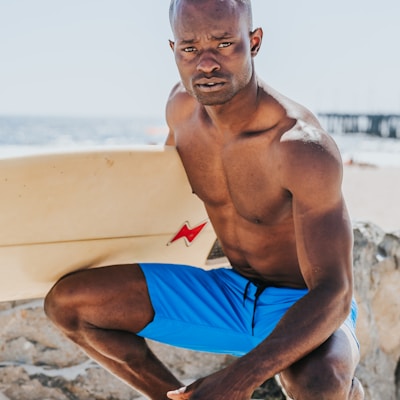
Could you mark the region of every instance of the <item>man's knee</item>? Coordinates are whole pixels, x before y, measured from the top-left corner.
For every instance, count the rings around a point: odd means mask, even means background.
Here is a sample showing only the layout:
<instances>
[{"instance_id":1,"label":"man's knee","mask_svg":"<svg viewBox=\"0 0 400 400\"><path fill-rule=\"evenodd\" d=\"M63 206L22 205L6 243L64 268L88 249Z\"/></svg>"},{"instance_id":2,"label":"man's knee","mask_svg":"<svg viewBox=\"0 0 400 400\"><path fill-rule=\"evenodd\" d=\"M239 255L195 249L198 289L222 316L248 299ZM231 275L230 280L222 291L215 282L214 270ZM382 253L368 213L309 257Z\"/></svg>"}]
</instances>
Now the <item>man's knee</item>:
<instances>
[{"instance_id":1,"label":"man's knee","mask_svg":"<svg viewBox=\"0 0 400 400\"><path fill-rule=\"evenodd\" d=\"M317 367L316 365L300 369L295 368L287 370L281 374L281 381L287 393L292 399L299 400L329 400L347 400L350 392L352 381L352 377L342 371L334 365L330 364L324 364Z\"/></svg>"},{"instance_id":2,"label":"man's knee","mask_svg":"<svg viewBox=\"0 0 400 400\"><path fill-rule=\"evenodd\" d=\"M322 368L300 371L296 373L283 373L282 380L285 388L289 396L297 400L307 399L308 400L314 399L318 400L327 399L340 399L347 400L351 385L351 377L342 374L333 366L327 365Z\"/></svg>"},{"instance_id":3,"label":"man's knee","mask_svg":"<svg viewBox=\"0 0 400 400\"><path fill-rule=\"evenodd\" d=\"M64 331L76 331L79 324L79 316L76 301L74 301L74 278L71 278L71 274L59 280L55 285L54 285L45 298L44 305L44 310L48 318L56 325Z\"/></svg>"},{"instance_id":4,"label":"man's knee","mask_svg":"<svg viewBox=\"0 0 400 400\"><path fill-rule=\"evenodd\" d=\"M281 373L281 381L285 389L290 397L296 400L311 400L315 399L322 400L348 400L351 392L353 377L355 367L353 358L347 354L350 353L343 334L339 332L329 339L326 343L316 350Z\"/></svg>"},{"instance_id":5,"label":"man's knee","mask_svg":"<svg viewBox=\"0 0 400 400\"><path fill-rule=\"evenodd\" d=\"M296 400L301 400L305 399L310 400L316 399L321 400L354 400L363 399L362 392L359 396L360 391L357 385L353 385L354 372L359 359L357 345L352 335L343 329L338 329L327 341L314 351L294 364L281 374L281 381L285 389L292 398Z\"/></svg>"}]
</instances>

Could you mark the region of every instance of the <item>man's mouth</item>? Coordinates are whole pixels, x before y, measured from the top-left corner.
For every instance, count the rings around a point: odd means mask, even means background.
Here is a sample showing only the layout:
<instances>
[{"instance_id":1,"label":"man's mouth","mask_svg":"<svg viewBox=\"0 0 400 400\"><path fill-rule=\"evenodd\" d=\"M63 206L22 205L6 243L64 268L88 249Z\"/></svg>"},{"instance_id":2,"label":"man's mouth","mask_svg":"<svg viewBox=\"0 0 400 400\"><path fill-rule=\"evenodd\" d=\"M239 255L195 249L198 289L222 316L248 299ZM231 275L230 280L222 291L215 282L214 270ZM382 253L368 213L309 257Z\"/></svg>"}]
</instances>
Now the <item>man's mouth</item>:
<instances>
[{"instance_id":1,"label":"man's mouth","mask_svg":"<svg viewBox=\"0 0 400 400\"><path fill-rule=\"evenodd\" d=\"M210 92L219 90L225 84L222 82L202 82L204 83L199 83L195 85L201 90L204 91L210 91Z\"/></svg>"}]
</instances>

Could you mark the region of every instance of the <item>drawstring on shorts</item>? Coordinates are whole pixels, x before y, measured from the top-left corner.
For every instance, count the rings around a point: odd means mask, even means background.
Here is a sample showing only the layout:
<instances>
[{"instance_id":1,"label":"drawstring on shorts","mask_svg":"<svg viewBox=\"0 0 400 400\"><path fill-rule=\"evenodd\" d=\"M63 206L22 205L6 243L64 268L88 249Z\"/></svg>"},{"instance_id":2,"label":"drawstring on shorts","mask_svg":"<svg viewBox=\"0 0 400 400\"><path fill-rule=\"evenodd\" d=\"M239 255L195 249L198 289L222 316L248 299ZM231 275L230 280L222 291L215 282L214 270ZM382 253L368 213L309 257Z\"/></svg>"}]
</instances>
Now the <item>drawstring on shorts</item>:
<instances>
[{"instance_id":1,"label":"drawstring on shorts","mask_svg":"<svg viewBox=\"0 0 400 400\"><path fill-rule=\"evenodd\" d=\"M248 296L248 292L250 285L251 284L255 285L257 289L256 289L254 302L252 316L252 325L251 323L252 334L254 337L255 318L255 314L257 302L263 291L269 286L264 282L256 280L249 280L246 285L245 288L243 296L243 306L245 306L245 302Z\"/></svg>"}]
</instances>

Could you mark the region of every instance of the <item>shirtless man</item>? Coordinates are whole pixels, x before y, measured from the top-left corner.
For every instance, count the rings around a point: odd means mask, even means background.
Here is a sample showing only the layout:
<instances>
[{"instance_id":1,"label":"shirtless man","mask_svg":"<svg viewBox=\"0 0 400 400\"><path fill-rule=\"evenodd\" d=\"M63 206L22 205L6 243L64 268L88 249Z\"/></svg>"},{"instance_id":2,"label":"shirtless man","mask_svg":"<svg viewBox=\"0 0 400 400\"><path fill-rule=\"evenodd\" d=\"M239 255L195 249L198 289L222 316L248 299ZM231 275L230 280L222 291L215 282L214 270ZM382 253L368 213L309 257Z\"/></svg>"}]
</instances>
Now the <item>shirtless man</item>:
<instances>
[{"instance_id":1,"label":"shirtless man","mask_svg":"<svg viewBox=\"0 0 400 400\"><path fill-rule=\"evenodd\" d=\"M263 34L261 28L252 30L250 0L172 0L170 18L175 41L170 42L182 81L173 89L167 104L167 120L170 130L167 143L177 147L194 193L204 202L210 219L232 268L205 271L187 266L159 265L122 265L78 272L61 279L46 297L45 307L47 314L61 330L90 356L123 380L152 399L248 400L256 387L277 374L290 397L296 400L363 400L362 386L353 375L360 356L354 332L356 307L352 299L352 230L341 190L342 173L341 158L337 148L310 112L267 86L255 74L253 60L260 48ZM227 367L185 387L168 371L146 345L144 337L192 349L234 354L240 357Z\"/></svg>"}]
</instances>

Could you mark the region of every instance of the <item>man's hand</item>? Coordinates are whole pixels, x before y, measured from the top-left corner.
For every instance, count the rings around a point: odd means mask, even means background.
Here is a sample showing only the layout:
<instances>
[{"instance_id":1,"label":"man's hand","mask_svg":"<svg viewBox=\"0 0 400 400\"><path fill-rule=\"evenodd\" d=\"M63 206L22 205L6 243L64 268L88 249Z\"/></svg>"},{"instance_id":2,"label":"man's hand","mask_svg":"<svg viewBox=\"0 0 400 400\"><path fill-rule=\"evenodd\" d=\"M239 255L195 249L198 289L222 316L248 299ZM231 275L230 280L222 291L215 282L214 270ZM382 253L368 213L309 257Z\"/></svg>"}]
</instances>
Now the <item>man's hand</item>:
<instances>
[{"instance_id":1,"label":"man's hand","mask_svg":"<svg viewBox=\"0 0 400 400\"><path fill-rule=\"evenodd\" d=\"M233 400L249 400L253 392L253 388L245 388L243 383L240 382L240 378L228 373L228 367L222 370L208 376L200 379L188 386L183 387L177 390L168 392L167 397L172 400L211 400L224 400L228 399Z\"/></svg>"}]
</instances>

